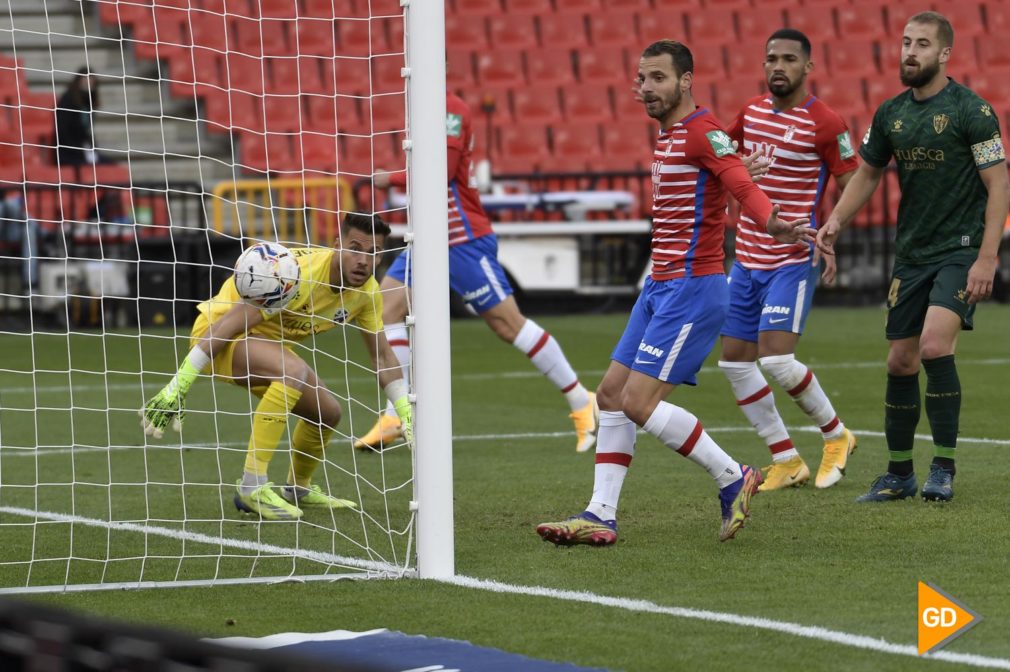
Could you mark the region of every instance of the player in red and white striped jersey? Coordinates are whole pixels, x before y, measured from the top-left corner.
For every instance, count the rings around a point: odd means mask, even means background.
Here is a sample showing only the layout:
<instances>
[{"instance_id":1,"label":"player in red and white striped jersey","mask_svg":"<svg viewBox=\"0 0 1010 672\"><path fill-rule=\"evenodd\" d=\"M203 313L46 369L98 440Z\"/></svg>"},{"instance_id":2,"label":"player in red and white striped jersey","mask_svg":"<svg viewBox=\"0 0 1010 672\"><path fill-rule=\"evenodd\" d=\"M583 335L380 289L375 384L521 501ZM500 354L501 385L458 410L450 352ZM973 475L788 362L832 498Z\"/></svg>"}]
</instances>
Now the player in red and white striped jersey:
<instances>
[{"instance_id":1,"label":"player in red and white striped jersey","mask_svg":"<svg viewBox=\"0 0 1010 672\"><path fill-rule=\"evenodd\" d=\"M446 119L450 287L483 319L495 334L524 353L535 367L563 394L570 408L577 439L576 451L586 452L595 444L596 424L595 396L582 385L558 343L546 330L520 312L504 270L497 260L497 239L480 201L472 159L474 140L470 108L456 94L446 93ZM384 298L383 318L387 338L402 366L405 379L409 374L410 349L405 319L408 312L407 287L410 283L409 250L401 253L387 271L380 285ZM390 405L372 429L354 445L359 448L377 448L399 437L400 420ZM406 173L377 174L373 184L381 189L391 185L406 188Z\"/></svg>"},{"instance_id":2,"label":"player in red and white striped jersey","mask_svg":"<svg viewBox=\"0 0 1010 672\"><path fill-rule=\"evenodd\" d=\"M779 384L822 431L825 448L815 481L818 488L831 487L843 477L848 455L856 448L856 439L844 426L811 370L795 358L796 347L809 313L819 270L811 264L813 246L806 244L783 244L773 240L753 218L742 212L736 236L736 259L730 274L730 307L722 333L722 356L719 365L728 378L740 408L768 446L773 458L761 490L772 490L804 484L811 472L797 451L776 408L772 391L757 364ZM810 217L816 228L816 215L829 175L843 189L858 166L846 124L837 113L807 91L806 79L812 68L810 41L802 32L783 28L767 39L764 66L769 92L748 101L729 128L729 135L747 152L767 147L772 165L757 183L773 202L781 206L782 218ZM835 259L828 258L823 273L825 282L834 281Z\"/></svg>"},{"instance_id":3,"label":"player in red and white striped jersey","mask_svg":"<svg viewBox=\"0 0 1010 672\"><path fill-rule=\"evenodd\" d=\"M722 450L704 430L698 418L685 409L664 400L678 384L696 384L695 376L718 337L728 304L723 247L728 189L754 220L767 222L765 229L784 241L812 240L812 231L801 217L788 224L776 218L778 210L756 186L724 129L707 109L696 107L692 93L694 61L688 48L676 41L664 40L645 48L639 66L637 85L648 115L661 124L652 167L653 197L652 272L632 312L597 394L600 410L594 490L588 509L566 520L541 524L536 530L546 540L559 544L609 545L617 541L616 512L621 487L633 457L637 424L675 451L705 468L718 484L722 511L721 541L732 538L748 516L750 498L762 479L758 470L740 464Z\"/></svg>"}]
</instances>

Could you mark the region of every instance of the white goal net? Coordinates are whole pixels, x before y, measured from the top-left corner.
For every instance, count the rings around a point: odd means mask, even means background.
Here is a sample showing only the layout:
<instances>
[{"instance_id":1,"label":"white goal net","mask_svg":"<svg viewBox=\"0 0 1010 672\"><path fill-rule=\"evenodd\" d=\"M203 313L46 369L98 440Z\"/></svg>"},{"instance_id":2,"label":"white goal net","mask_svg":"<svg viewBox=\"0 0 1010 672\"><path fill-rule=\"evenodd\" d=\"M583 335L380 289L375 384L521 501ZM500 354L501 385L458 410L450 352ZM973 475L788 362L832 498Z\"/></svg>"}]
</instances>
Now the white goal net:
<instances>
[{"instance_id":1,"label":"white goal net","mask_svg":"<svg viewBox=\"0 0 1010 672\"><path fill-rule=\"evenodd\" d=\"M236 510L233 500L243 469L257 397L240 387L201 376L188 395L184 427L158 440L144 436L136 411L173 376L188 351L197 304L216 294L242 249L261 239L296 247L331 246L343 215L353 211L376 212L394 226L393 249L411 229L407 210L388 210L369 184L374 172L406 169L408 83L405 28L410 10L395 0L12 0L0 14L0 509L0 592L12 592L413 574L417 567L415 454L400 440L380 451L356 451L351 444L369 430L386 402L358 325L341 323L292 347L339 401L344 414L312 479L326 493L360 503L356 510L308 510L299 521L264 521ZM269 478L280 487L288 475L293 418L270 464Z\"/></svg>"}]
</instances>

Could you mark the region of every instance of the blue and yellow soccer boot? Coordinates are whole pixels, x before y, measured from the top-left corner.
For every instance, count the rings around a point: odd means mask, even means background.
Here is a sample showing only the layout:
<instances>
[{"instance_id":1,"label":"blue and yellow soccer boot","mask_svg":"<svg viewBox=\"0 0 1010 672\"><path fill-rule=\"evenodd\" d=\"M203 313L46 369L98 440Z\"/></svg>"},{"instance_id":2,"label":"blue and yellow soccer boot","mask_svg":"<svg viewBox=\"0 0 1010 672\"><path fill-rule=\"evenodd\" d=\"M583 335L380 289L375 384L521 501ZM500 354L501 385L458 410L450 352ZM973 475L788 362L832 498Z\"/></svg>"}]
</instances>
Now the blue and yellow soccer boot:
<instances>
[{"instance_id":1,"label":"blue and yellow soccer boot","mask_svg":"<svg viewBox=\"0 0 1010 672\"><path fill-rule=\"evenodd\" d=\"M358 509L358 504L354 501L335 497L324 493L318 484L313 484L309 488L293 487L289 485L285 486L282 491L282 496L284 500L293 505L303 509L310 508L341 509L341 508Z\"/></svg>"},{"instance_id":2,"label":"blue and yellow soccer boot","mask_svg":"<svg viewBox=\"0 0 1010 672\"><path fill-rule=\"evenodd\" d=\"M889 473L885 473L875 480L867 493L859 497L854 501L862 503L900 500L912 497L916 494L918 487L915 475L911 473L907 476L901 476Z\"/></svg>"},{"instance_id":3,"label":"blue and yellow soccer boot","mask_svg":"<svg viewBox=\"0 0 1010 672\"><path fill-rule=\"evenodd\" d=\"M930 473L921 491L922 499L928 501L950 501L953 496L952 486L954 477L954 472L933 463L930 467Z\"/></svg>"},{"instance_id":4,"label":"blue and yellow soccer boot","mask_svg":"<svg viewBox=\"0 0 1010 672\"><path fill-rule=\"evenodd\" d=\"M722 523L719 536L719 541L723 542L733 538L739 529L743 527L749 515L750 502L751 498L758 490L763 480L761 472L747 465L741 465L742 477L735 482L721 489L719 495L722 512Z\"/></svg>"},{"instance_id":5,"label":"blue and yellow soccer boot","mask_svg":"<svg viewBox=\"0 0 1010 672\"><path fill-rule=\"evenodd\" d=\"M261 518L265 520L299 520L302 516L301 509L288 503L273 490L273 483L267 483L255 489L248 495L242 495L241 478L237 483L237 489L233 500L237 509L242 512L257 514Z\"/></svg>"},{"instance_id":6,"label":"blue and yellow soccer boot","mask_svg":"<svg viewBox=\"0 0 1010 672\"><path fill-rule=\"evenodd\" d=\"M560 546L570 546L580 544L595 546L606 546L614 544L617 539L617 530L616 521L604 521L588 511L584 511L563 521L542 523L536 527L537 533L545 540Z\"/></svg>"}]
</instances>

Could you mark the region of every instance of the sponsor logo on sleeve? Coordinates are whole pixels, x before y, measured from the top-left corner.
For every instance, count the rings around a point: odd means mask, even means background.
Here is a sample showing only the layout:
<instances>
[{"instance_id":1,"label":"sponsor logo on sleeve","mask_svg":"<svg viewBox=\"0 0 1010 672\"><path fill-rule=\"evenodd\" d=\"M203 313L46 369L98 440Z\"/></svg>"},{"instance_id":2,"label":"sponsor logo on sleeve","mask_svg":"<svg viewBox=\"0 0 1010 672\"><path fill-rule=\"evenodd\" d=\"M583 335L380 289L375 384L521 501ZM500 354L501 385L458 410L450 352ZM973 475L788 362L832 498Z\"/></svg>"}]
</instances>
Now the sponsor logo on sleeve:
<instances>
[{"instance_id":1,"label":"sponsor logo on sleeve","mask_svg":"<svg viewBox=\"0 0 1010 672\"><path fill-rule=\"evenodd\" d=\"M723 130L716 130L705 133L712 147L716 157L719 158L735 153L731 138Z\"/></svg>"},{"instance_id":2,"label":"sponsor logo on sleeve","mask_svg":"<svg viewBox=\"0 0 1010 672\"><path fill-rule=\"evenodd\" d=\"M838 135L837 139L840 157L842 159L847 159L853 157L855 153L848 130ZM867 133L864 143L869 136L869 130Z\"/></svg>"},{"instance_id":3,"label":"sponsor logo on sleeve","mask_svg":"<svg viewBox=\"0 0 1010 672\"><path fill-rule=\"evenodd\" d=\"M462 115L449 113L446 119L446 132L447 136L456 137L460 137L462 132Z\"/></svg>"}]
</instances>

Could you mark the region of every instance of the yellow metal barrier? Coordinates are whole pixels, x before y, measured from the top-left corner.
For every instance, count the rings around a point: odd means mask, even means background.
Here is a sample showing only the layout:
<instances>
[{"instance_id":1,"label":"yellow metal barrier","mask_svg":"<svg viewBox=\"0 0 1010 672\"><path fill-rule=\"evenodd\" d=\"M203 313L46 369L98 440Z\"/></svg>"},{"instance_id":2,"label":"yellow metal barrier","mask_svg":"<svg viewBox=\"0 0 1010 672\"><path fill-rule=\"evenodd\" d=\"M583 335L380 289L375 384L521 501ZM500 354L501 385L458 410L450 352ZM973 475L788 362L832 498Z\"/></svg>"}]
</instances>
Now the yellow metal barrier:
<instances>
[{"instance_id":1,"label":"yellow metal barrier","mask_svg":"<svg viewBox=\"0 0 1010 672\"><path fill-rule=\"evenodd\" d=\"M213 189L212 226L216 232L236 237L243 236L260 239L276 240L283 243L330 245L337 238L341 212L354 211L354 199L351 186L347 180L335 176L322 178L286 178L221 182Z\"/></svg>"}]
</instances>

